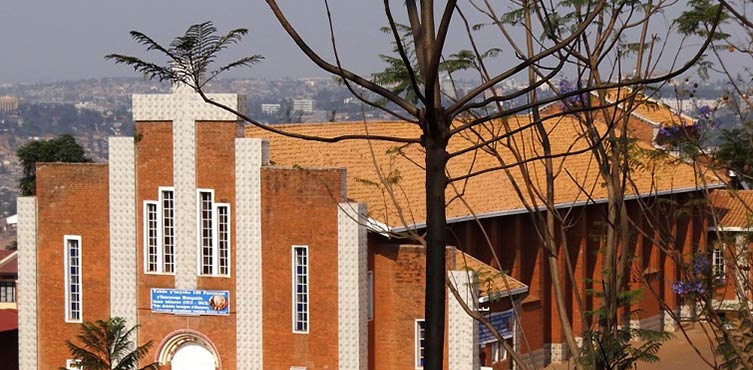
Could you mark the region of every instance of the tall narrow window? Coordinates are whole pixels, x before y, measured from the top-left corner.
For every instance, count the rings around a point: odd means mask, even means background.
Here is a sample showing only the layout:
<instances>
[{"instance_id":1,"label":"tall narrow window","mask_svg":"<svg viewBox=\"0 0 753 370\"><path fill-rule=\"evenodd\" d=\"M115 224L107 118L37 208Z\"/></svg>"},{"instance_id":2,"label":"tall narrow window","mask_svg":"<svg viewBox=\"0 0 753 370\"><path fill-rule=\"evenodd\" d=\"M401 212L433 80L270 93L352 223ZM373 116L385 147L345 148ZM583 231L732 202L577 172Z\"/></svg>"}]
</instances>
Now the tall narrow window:
<instances>
[{"instance_id":1,"label":"tall narrow window","mask_svg":"<svg viewBox=\"0 0 753 370\"><path fill-rule=\"evenodd\" d=\"M145 202L144 216L145 258L145 268L147 272L158 272L159 260L158 216L157 203L153 202Z\"/></svg>"},{"instance_id":2,"label":"tall narrow window","mask_svg":"<svg viewBox=\"0 0 753 370\"><path fill-rule=\"evenodd\" d=\"M217 204L217 231L218 261L219 275L224 275L226 276L230 274L230 257L229 252L230 248L229 213L229 205L225 204Z\"/></svg>"},{"instance_id":3,"label":"tall narrow window","mask_svg":"<svg viewBox=\"0 0 753 370\"><path fill-rule=\"evenodd\" d=\"M308 250L308 246L293 246L293 265L292 273L293 279L292 283L293 293L293 332L300 333L308 333L309 327L309 273Z\"/></svg>"},{"instance_id":4,"label":"tall narrow window","mask_svg":"<svg viewBox=\"0 0 753 370\"><path fill-rule=\"evenodd\" d=\"M425 322L422 318L415 321L415 369L422 369L424 365L425 334Z\"/></svg>"},{"instance_id":5,"label":"tall narrow window","mask_svg":"<svg viewBox=\"0 0 753 370\"><path fill-rule=\"evenodd\" d=\"M715 279L725 279L725 269L724 252L725 244L719 244L713 249L712 256L712 262L713 274Z\"/></svg>"},{"instance_id":6,"label":"tall narrow window","mask_svg":"<svg viewBox=\"0 0 753 370\"><path fill-rule=\"evenodd\" d=\"M163 257L162 262L162 271L166 273L174 273L175 263L175 238L174 219L175 221L174 191L170 189L161 189L162 221L162 245L163 249L162 254Z\"/></svg>"},{"instance_id":7,"label":"tall narrow window","mask_svg":"<svg viewBox=\"0 0 753 370\"><path fill-rule=\"evenodd\" d=\"M213 224L213 194L209 191L199 191L199 233L201 253L201 273L204 275L212 275L214 272L214 247Z\"/></svg>"},{"instance_id":8,"label":"tall narrow window","mask_svg":"<svg viewBox=\"0 0 753 370\"><path fill-rule=\"evenodd\" d=\"M368 270L367 277L367 320L372 320L374 313L374 285L373 272Z\"/></svg>"},{"instance_id":9,"label":"tall narrow window","mask_svg":"<svg viewBox=\"0 0 753 370\"><path fill-rule=\"evenodd\" d=\"M505 348L501 343L497 341L498 342L493 342L491 348L491 354L492 361L493 363L502 361L506 360L507 356L507 353Z\"/></svg>"},{"instance_id":10,"label":"tall narrow window","mask_svg":"<svg viewBox=\"0 0 753 370\"><path fill-rule=\"evenodd\" d=\"M230 276L231 250L231 223L230 203L215 203L215 194L213 189L197 189L197 217L198 273L204 276Z\"/></svg>"},{"instance_id":11,"label":"tall narrow window","mask_svg":"<svg viewBox=\"0 0 753 370\"><path fill-rule=\"evenodd\" d=\"M65 283L66 297L66 322L82 322L82 302L81 259L81 236L66 235L64 238L65 258Z\"/></svg>"}]
</instances>

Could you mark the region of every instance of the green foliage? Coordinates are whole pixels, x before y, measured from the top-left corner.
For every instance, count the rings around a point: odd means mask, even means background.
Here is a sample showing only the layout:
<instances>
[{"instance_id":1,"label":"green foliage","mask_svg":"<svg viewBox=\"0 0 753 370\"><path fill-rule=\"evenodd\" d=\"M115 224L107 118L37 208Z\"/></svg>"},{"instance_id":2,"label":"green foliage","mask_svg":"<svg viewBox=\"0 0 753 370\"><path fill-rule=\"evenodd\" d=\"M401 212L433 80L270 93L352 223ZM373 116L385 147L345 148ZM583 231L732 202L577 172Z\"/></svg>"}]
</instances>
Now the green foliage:
<instances>
[{"instance_id":1,"label":"green foliage","mask_svg":"<svg viewBox=\"0 0 753 370\"><path fill-rule=\"evenodd\" d=\"M423 88L423 79L417 61L413 44L413 37L410 27L402 24L395 24L400 44L410 65L407 65L400 55L400 50L396 41L392 41L392 55L381 54L377 56L387 65L384 70L371 74L372 81L377 84L388 88L394 93L401 96L415 104L419 102L419 94L415 91L411 79L411 72L413 72L418 88ZM467 49L463 49L442 59L437 70L451 74L458 71L470 69L479 69L478 59L475 53ZM502 51L496 47L486 51L480 55L481 59L496 57ZM388 27L381 27L380 31L392 35L392 29ZM443 92L451 97L455 97L455 92L449 91Z\"/></svg>"},{"instance_id":2,"label":"green foliage","mask_svg":"<svg viewBox=\"0 0 753 370\"><path fill-rule=\"evenodd\" d=\"M20 181L19 186L21 195L26 196L35 195L36 173L36 164L39 162L69 162L76 163L91 162L90 158L86 157L84 149L81 145L77 143L74 137L66 134L54 139L43 141L31 141L26 143L17 150L16 154L20 161L23 171L23 176Z\"/></svg>"},{"instance_id":3,"label":"green foliage","mask_svg":"<svg viewBox=\"0 0 753 370\"><path fill-rule=\"evenodd\" d=\"M216 57L220 52L237 43L248 33L247 29L241 28L232 30L221 36L216 34L217 30L210 21L190 26L183 36L176 37L167 49L143 33L136 31L130 31L131 36L137 43L146 47L147 51L158 51L169 59L167 66L145 61L135 57L117 54L108 54L105 59L112 60L117 64L124 64L130 66L136 71L143 73L148 78L162 81L181 82L198 89L221 73L234 68L244 66L249 67L259 62L264 58L260 55L255 55L244 57L212 71L208 73L208 67L216 61Z\"/></svg>"},{"instance_id":4,"label":"green foliage","mask_svg":"<svg viewBox=\"0 0 753 370\"><path fill-rule=\"evenodd\" d=\"M592 346L583 346L579 360L585 367L595 369L626 370L635 368L638 362L654 363L659 361L657 354L663 343L672 338L670 333L660 331L641 329L633 329L624 327L618 329L615 333L587 332L584 336L584 341L589 341Z\"/></svg>"},{"instance_id":5,"label":"green foliage","mask_svg":"<svg viewBox=\"0 0 753 370\"><path fill-rule=\"evenodd\" d=\"M716 349L717 354L721 356L723 361L718 368L722 370L729 370L748 369L753 368L753 322L751 322L749 313L743 312L738 312L739 318L723 321L717 331L717 338L718 346Z\"/></svg>"},{"instance_id":6,"label":"green foliage","mask_svg":"<svg viewBox=\"0 0 753 370\"><path fill-rule=\"evenodd\" d=\"M684 11L679 18L675 19L675 23L679 32L684 35L695 35L703 37L707 37L712 24L715 22L717 14L721 5L716 2L708 0L689 0L687 6L688 10ZM722 40L728 38L730 35L717 30L713 37L714 40ZM723 12L719 21L724 23L729 17Z\"/></svg>"},{"instance_id":7,"label":"green foliage","mask_svg":"<svg viewBox=\"0 0 753 370\"><path fill-rule=\"evenodd\" d=\"M159 365L156 361L138 369L138 362L146 357L148 352L152 345L151 341L137 348L131 340L131 336L136 331L137 326L128 328L124 319L119 317L114 317L106 321L98 320L94 323L88 322L82 324L77 339L80 344L75 344L69 340L65 341L74 360L78 361L79 368L89 370L159 370Z\"/></svg>"},{"instance_id":8,"label":"green foliage","mask_svg":"<svg viewBox=\"0 0 753 370\"><path fill-rule=\"evenodd\" d=\"M738 176L743 179L748 179L753 173L753 138L744 128L733 128L735 129L723 130L720 139L720 143L714 157L720 165L735 171Z\"/></svg>"}]
</instances>

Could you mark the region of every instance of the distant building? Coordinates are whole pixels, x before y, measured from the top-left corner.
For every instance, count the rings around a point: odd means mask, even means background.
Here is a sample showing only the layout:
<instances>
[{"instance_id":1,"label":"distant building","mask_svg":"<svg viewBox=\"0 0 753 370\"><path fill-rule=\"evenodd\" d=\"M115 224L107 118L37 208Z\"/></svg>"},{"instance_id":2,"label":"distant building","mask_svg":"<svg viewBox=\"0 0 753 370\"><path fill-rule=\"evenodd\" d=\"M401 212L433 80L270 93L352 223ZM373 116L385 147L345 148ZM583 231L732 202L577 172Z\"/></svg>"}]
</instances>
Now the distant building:
<instances>
[{"instance_id":1,"label":"distant building","mask_svg":"<svg viewBox=\"0 0 753 370\"><path fill-rule=\"evenodd\" d=\"M268 114L275 114L279 112L281 108L281 104L261 104L261 109L263 113Z\"/></svg>"},{"instance_id":2,"label":"distant building","mask_svg":"<svg viewBox=\"0 0 753 370\"><path fill-rule=\"evenodd\" d=\"M313 113L314 107L314 101L311 99L293 99L293 111L298 113L309 114Z\"/></svg>"},{"instance_id":3,"label":"distant building","mask_svg":"<svg viewBox=\"0 0 753 370\"><path fill-rule=\"evenodd\" d=\"M15 114L18 112L19 102L19 98L12 96L2 96L0 99L0 111L7 113Z\"/></svg>"},{"instance_id":4,"label":"distant building","mask_svg":"<svg viewBox=\"0 0 753 370\"><path fill-rule=\"evenodd\" d=\"M14 310L17 309L16 298L16 284L18 277L18 251L12 250L0 250L0 310L10 309ZM0 327L2 327L2 315L0 315Z\"/></svg>"}]
</instances>

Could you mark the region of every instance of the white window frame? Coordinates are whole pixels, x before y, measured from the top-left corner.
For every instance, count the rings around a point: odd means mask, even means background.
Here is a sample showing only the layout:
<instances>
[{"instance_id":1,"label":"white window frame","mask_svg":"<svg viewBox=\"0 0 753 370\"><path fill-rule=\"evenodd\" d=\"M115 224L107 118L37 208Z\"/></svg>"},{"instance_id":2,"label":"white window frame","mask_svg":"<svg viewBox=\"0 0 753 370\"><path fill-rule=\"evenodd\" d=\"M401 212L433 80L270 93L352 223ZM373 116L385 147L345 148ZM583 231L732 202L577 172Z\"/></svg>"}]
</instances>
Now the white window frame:
<instances>
[{"instance_id":1,"label":"white window frame","mask_svg":"<svg viewBox=\"0 0 753 370\"><path fill-rule=\"evenodd\" d=\"M158 193L157 200L147 200L143 201L143 253L144 273L150 275L175 275L175 192L174 187L158 187ZM165 267L165 260L166 250L164 241L165 231L164 192L171 192L173 195L173 216L172 221L173 232L172 271L168 271ZM155 207L156 211L156 270L152 271L149 268L149 230L148 217L149 213L148 208L150 205Z\"/></svg>"},{"instance_id":2,"label":"white window frame","mask_svg":"<svg viewBox=\"0 0 753 370\"><path fill-rule=\"evenodd\" d=\"M232 218L230 203L214 203L213 212L213 218L214 254L215 256L213 269L214 275L228 277L231 275L232 257L231 259L232 243L231 217ZM227 211L227 271L223 273L220 264L220 235L219 231L220 223L220 208L225 208Z\"/></svg>"},{"instance_id":3,"label":"white window frame","mask_svg":"<svg viewBox=\"0 0 753 370\"><path fill-rule=\"evenodd\" d=\"M425 319L416 319L414 322L414 339L415 369L423 369L424 367L421 362L425 359ZM422 341L424 345L422 347Z\"/></svg>"},{"instance_id":4,"label":"white window frame","mask_svg":"<svg viewBox=\"0 0 753 370\"><path fill-rule=\"evenodd\" d=\"M64 261L65 299L65 322L70 323L83 323L83 297L82 248L82 239L80 235L64 235L63 251ZM69 242L72 241L76 241L78 248L78 305L79 307L78 318L72 318L72 313L70 309L72 304L71 300L72 296L70 278L71 278L70 267L70 255Z\"/></svg>"},{"instance_id":5,"label":"white window frame","mask_svg":"<svg viewBox=\"0 0 753 370\"><path fill-rule=\"evenodd\" d=\"M208 189L200 188L196 190L196 201L197 249L197 260L198 276L216 276L217 258L216 223L216 211L214 205L215 193L213 189ZM202 193L208 193L211 195L210 208L212 214L210 219L212 236L210 242L211 257L212 259L209 273L204 273L203 248L204 248L202 230L203 232L202 217Z\"/></svg>"},{"instance_id":6,"label":"white window frame","mask_svg":"<svg viewBox=\"0 0 753 370\"><path fill-rule=\"evenodd\" d=\"M291 282L292 304L291 308L292 316L292 329L293 333L302 334L308 334L310 327L310 307L311 303L310 286L310 257L308 245L292 245L291 250L292 255L291 262ZM297 329L299 321L297 316L299 312L298 309L298 294L297 289L298 283L297 279L298 275L297 270L298 265L297 260L297 250L304 250L306 259L305 269L305 276L306 280L305 285L306 289L305 294L306 297L305 308L306 321L302 323L306 328L302 330Z\"/></svg>"},{"instance_id":7,"label":"white window frame","mask_svg":"<svg viewBox=\"0 0 753 370\"><path fill-rule=\"evenodd\" d=\"M158 201L143 201L143 251L144 255L143 259L144 265L144 270L145 274L160 274L161 270L161 265L162 255L161 250L160 213L160 207ZM149 235L150 231L149 218L149 206L155 206L156 238L155 252L156 254L156 270L152 271L149 267L150 261L149 262L150 254L149 250L150 246Z\"/></svg>"},{"instance_id":8,"label":"white window frame","mask_svg":"<svg viewBox=\"0 0 753 370\"><path fill-rule=\"evenodd\" d=\"M711 257L712 261L712 269L713 277L718 280L724 280L726 273L725 256L724 256L726 245L725 243L720 243L713 248Z\"/></svg>"},{"instance_id":9,"label":"white window frame","mask_svg":"<svg viewBox=\"0 0 753 370\"><path fill-rule=\"evenodd\" d=\"M367 320L373 320L374 314L374 276L373 271L368 271L367 274Z\"/></svg>"},{"instance_id":10,"label":"white window frame","mask_svg":"<svg viewBox=\"0 0 753 370\"><path fill-rule=\"evenodd\" d=\"M175 251L176 247L175 243L176 239L176 223L176 207L175 191L174 187L158 187L158 231L159 259L160 263L158 269L162 274L175 275L175 261L176 256ZM165 240L165 223L164 192L172 192L172 236L173 240L172 251L172 271L167 271L165 264L166 247L164 242Z\"/></svg>"},{"instance_id":11,"label":"white window frame","mask_svg":"<svg viewBox=\"0 0 753 370\"><path fill-rule=\"evenodd\" d=\"M80 362L79 360L71 359L67 359L66 362L66 369L71 370L82 370L84 369L80 366Z\"/></svg>"},{"instance_id":12,"label":"white window frame","mask_svg":"<svg viewBox=\"0 0 753 370\"><path fill-rule=\"evenodd\" d=\"M491 355L492 363L496 363L498 362L505 361L507 358L507 352L503 345L498 341L496 341L492 343L491 348ZM502 354L500 357L500 353Z\"/></svg>"}]
</instances>

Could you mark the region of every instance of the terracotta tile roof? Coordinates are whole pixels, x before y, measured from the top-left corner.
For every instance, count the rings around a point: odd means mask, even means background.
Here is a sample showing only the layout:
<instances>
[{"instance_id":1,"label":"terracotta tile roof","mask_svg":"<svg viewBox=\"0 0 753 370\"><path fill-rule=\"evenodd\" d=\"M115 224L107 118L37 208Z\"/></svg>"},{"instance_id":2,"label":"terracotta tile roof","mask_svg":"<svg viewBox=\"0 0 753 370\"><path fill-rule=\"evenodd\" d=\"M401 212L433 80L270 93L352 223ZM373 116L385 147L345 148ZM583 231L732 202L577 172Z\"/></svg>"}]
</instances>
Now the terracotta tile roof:
<instances>
[{"instance_id":1,"label":"terracotta tile roof","mask_svg":"<svg viewBox=\"0 0 753 370\"><path fill-rule=\"evenodd\" d=\"M528 291L528 286L506 274L461 251L456 249L455 262L455 269L458 270L466 269L475 272L478 280L479 292L479 296L482 301L492 300L505 297L511 295L525 293Z\"/></svg>"},{"instance_id":2,"label":"terracotta tile roof","mask_svg":"<svg viewBox=\"0 0 753 370\"><path fill-rule=\"evenodd\" d=\"M684 114L679 114L664 103L642 94L636 94L632 103L633 115L657 126L665 126L684 125L688 126L696 124L694 119ZM606 99L610 102L614 102L620 99L628 99L632 91L626 87L622 89L611 89L606 92ZM619 106L624 107L628 105L628 101Z\"/></svg>"},{"instance_id":3,"label":"terracotta tile roof","mask_svg":"<svg viewBox=\"0 0 753 370\"><path fill-rule=\"evenodd\" d=\"M270 133L249 125L245 131L246 137L260 137L269 139L271 161L277 165L347 167L347 195L349 199L367 203L370 218L399 229L413 225L422 226L425 220L424 172L422 168L424 161L423 148L417 144L406 145L379 141L351 140L334 143L307 142ZM552 153L563 153L584 150L584 153L553 159L555 170L555 202L562 206L607 198L607 191L597 172L597 167L577 119L569 115L544 121L545 127L550 134ZM509 169L509 176L502 170L486 172L464 181L455 182L447 190L447 218L451 222L472 216L494 215L501 212L516 213L525 211L525 204L541 206L542 201L525 191L524 178L521 168L517 166ZM694 189L699 181L692 167L673 158L648 160L649 155L637 155L633 172L635 188L629 189L628 194L664 192ZM345 134L360 134L387 135L418 139L422 133L416 125L399 121L381 121L377 122L349 122L276 125L276 127L292 132L329 137ZM472 172L488 170L501 166L498 158L482 150L475 150L449 159L447 170L452 178ZM541 144L531 129L495 144L505 164L516 163L511 146L525 158L533 158L542 155ZM533 184L540 189L545 189L544 165L542 160L532 160L525 165ZM448 152L453 153L475 142L473 137L455 135L448 144ZM526 124L531 120L526 116L514 116L505 121L513 128ZM503 130L501 121L484 126L482 135ZM634 147L647 153L655 149L648 144L638 142ZM517 195L511 179L524 190L521 196ZM386 181L380 181L377 175L377 167ZM462 201L455 196L459 193L463 194Z\"/></svg>"},{"instance_id":4,"label":"terracotta tile roof","mask_svg":"<svg viewBox=\"0 0 753 370\"><path fill-rule=\"evenodd\" d=\"M753 227L753 190L738 190L736 191L719 189L712 192L709 197L709 202L714 213L711 222L715 222L717 227L726 228L749 228Z\"/></svg>"}]
</instances>

